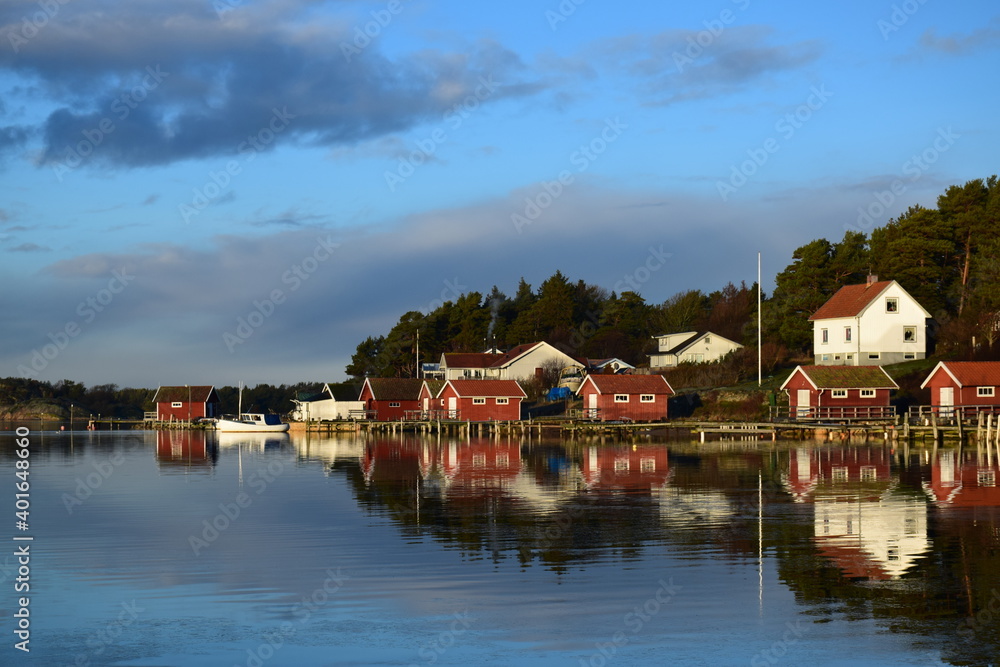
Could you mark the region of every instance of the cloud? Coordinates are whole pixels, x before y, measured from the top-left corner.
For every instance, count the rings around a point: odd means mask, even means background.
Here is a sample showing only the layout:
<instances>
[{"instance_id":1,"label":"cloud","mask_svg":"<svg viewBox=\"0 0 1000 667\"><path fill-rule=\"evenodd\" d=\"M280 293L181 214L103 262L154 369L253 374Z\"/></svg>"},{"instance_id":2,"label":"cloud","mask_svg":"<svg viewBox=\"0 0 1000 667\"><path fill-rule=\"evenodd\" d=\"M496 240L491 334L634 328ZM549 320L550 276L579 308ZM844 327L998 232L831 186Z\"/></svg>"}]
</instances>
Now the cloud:
<instances>
[{"instance_id":1,"label":"cloud","mask_svg":"<svg viewBox=\"0 0 1000 667\"><path fill-rule=\"evenodd\" d=\"M23 252L27 253L40 252L47 252L51 251L51 248L33 243L23 243L7 250L10 252Z\"/></svg>"},{"instance_id":2,"label":"cloud","mask_svg":"<svg viewBox=\"0 0 1000 667\"><path fill-rule=\"evenodd\" d=\"M544 86L526 78L527 69L516 54L491 40L477 40L456 53L427 49L390 59L380 53L377 42L356 54L346 54L341 45L352 43L351 23L314 11L317 3L273 2L242 6L219 17L208 2L177 0L164 3L71 3L59 6L59 14L15 53L0 49L0 68L38 80L55 109L36 127L19 126L0 129L0 152L22 145L32 132L40 132L44 143L39 163L145 166L238 153L250 138L265 136L277 109L288 114L290 122L273 141L260 141L266 151L283 142L328 146L347 145L404 131L431 119L437 119L488 83L497 88L481 102L487 104L537 94ZM20 17L8 12L5 31L17 30Z\"/></svg>"},{"instance_id":3,"label":"cloud","mask_svg":"<svg viewBox=\"0 0 1000 667\"><path fill-rule=\"evenodd\" d=\"M715 35L705 30L669 30L651 36L632 35L606 40L594 46L594 50L605 66L632 75L647 106L666 106L682 102L723 96L747 90L779 74L799 69L816 61L823 52L822 44L815 40L803 40L788 44L772 44L774 30L766 26L734 26Z\"/></svg>"},{"instance_id":4,"label":"cloud","mask_svg":"<svg viewBox=\"0 0 1000 667\"><path fill-rule=\"evenodd\" d=\"M919 42L919 48L924 51L944 53L951 55L964 55L985 48L995 48L1000 41L1000 19L992 19L990 26L979 29L965 35L952 35L945 37L938 37L935 28L928 28L921 36Z\"/></svg>"}]
</instances>

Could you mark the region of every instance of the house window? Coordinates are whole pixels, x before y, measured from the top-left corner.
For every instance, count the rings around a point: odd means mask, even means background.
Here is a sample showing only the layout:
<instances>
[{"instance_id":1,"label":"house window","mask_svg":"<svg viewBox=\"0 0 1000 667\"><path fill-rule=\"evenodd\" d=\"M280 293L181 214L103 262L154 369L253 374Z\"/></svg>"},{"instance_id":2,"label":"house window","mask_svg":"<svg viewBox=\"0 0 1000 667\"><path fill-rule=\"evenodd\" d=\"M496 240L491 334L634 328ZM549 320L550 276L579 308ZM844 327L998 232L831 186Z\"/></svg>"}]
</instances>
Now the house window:
<instances>
[{"instance_id":1,"label":"house window","mask_svg":"<svg viewBox=\"0 0 1000 667\"><path fill-rule=\"evenodd\" d=\"M831 392L831 398L847 398L848 392L846 389L833 389Z\"/></svg>"},{"instance_id":2,"label":"house window","mask_svg":"<svg viewBox=\"0 0 1000 667\"><path fill-rule=\"evenodd\" d=\"M629 403L629 394L614 394L614 403Z\"/></svg>"},{"instance_id":3,"label":"house window","mask_svg":"<svg viewBox=\"0 0 1000 667\"><path fill-rule=\"evenodd\" d=\"M505 405L509 404L509 398L505 397L501 397L503 398L496 398L496 404L499 405Z\"/></svg>"},{"instance_id":4,"label":"house window","mask_svg":"<svg viewBox=\"0 0 1000 667\"><path fill-rule=\"evenodd\" d=\"M991 386L981 386L977 388L977 396L982 397L993 397L995 394L995 387Z\"/></svg>"},{"instance_id":5,"label":"house window","mask_svg":"<svg viewBox=\"0 0 1000 667\"><path fill-rule=\"evenodd\" d=\"M473 398L472 402L474 406L475 405L485 405L487 399L483 398Z\"/></svg>"},{"instance_id":6,"label":"house window","mask_svg":"<svg viewBox=\"0 0 1000 667\"><path fill-rule=\"evenodd\" d=\"M898 297L886 297L886 313L898 313Z\"/></svg>"},{"instance_id":7,"label":"house window","mask_svg":"<svg viewBox=\"0 0 1000 667\"><path fill-rule=\"evenodd\" d=\"M616 472L627 471L629 470L629 462L628 458L616 458L614 462L614 468Z\"/></svg>"},{"instance_id":8,"label":"house window","mask_svg":"<svg viewBox=\"0 0 1000 667\"><path fill-rule=\"evenodd\" d=\"M853 354L848 354L846 357L847 360L853 360Z\"/></svg>"},{"instance_id":9,"label":"house window","mask_svg":"<svg viewBox=\"0 0 1000 667\"><path fill-rule=\"evenodd\" d=\"M830 355L828 354L823 354L822 356L822 360L825 361L829 361L830 359Z\"/></svg>"},{"instance_id":10,"label":"house window","mask_svg":"<svg viewBox=\"0 0 1000 667\"><path fill-rule=\"evenodd\" d=\"M707 344L711 344L711 338L710 336L706 336L704 339L704 343Z\"/></svg>"},{"instance_id":11,"label":"house window","mask_svg":"<svg viewBox=\"0 0 1000 667\"><path fill-rule=\"evenodd\" d=\"M507 467L509 464L509 458L507 452L501 452L496 454L496 462L497 466Z\"/></svg>"},{"instance_id":12,"label":"house window","mask_svg":"<svg viewBox=\"0 0 1000 667\"><path fill-rule=\"evenodd\" d=\"M860 398L874 398L876 395L876 390L872 389L860 389Z\"/></svg>"},{"instance_id":13,"label":"house window","mask_svg":"<svg viewBox=\"0 0 1000 667\"><path fill-rule=\"evenodd\" d=\"M848 481L848 468L845 466L833 466L831 469L831 475L832 481L837 482L843 482Z\"/></svg>"},{"instance_id":14,"label":"house window","mask_svg":"<svg viewBox=\"0 0 1000 667\"><path fill-rule=\"evenodd\" d=\"M183 403L181 402L172 402L171 404L171 408L179 408L183 407Z\"/></svg>"},{"instance_id":15,"label":"house window","mask_svg":"<svg viewBox=\"0 0 1000 667\"><path fill-rule=\"evenodd\" d=\"M880 353L869 353L868 355L868 359L872 360L876 360L880 359Z\"/></svg>"},{"instance_id":16,"label":"house window","mask_svg":"<svg viewBox=\"0 0 1000 667\"><path fill-rule=\"evenodd\" d=\"M861 481L875 481L878 479L877 468L874 466L862 466L860 470L860 475Z\"/></svg>"},{"instance_id":17,"label":"house window","mask_svg":"<svg viewBox=\"0 0 1000 667\"><path fill-rule=\"evenodd\" d=\"M644 457L640 459L640 471L644 473L649 472L656 472L656 462L655 458L651 457Z\"/></svg>"},{"instance_id":18,"label":"house window","mask_svg":"<svg viewBox=\"0 0 1000 667\"><path fill-rule=\"evenodd\" d=\"M915 359L915 353L904 353L904 360L911 360Z\"/></svg>"},{"instance_id":19,"label":"house window","mask_svg":"<svg viewBox=\"0 0 1000 667\"><path fill-rule=\"evenodd\" d=\"M852 340L852 328L850 327L845 327L844 336L845 343L846 342L851 342Z\"/></svg>"},{"instance_id":20,"label":"house window","mask_svg":"<svg viewBox=\"0 0 1000 667\"><path fill-rule=\"evenodd\" d=\"M485 467L486 463L486 459L485 454L481 453L473 454L472 463L474 467Z\"/></svg>"},{"instance_id":21,"label":"house window","mask_svg":"<svg viewBox=\"0 0 1000 667\"><path fill-rule=\"evenodd\" d=\"M390 402L388 406L392 408L396 408L400 407L400 403L398 402Z\"/></svg>"},{"instance_id":22,"label":"house window","mask_svg":"<svg viewBox=\"0 0 1000 667\"><path fill-rule=\"evenodd\" d=\"M655 396L652 394L640 394L640 403L651 403L655 401Z\"/></svg>"},{"instance_id":23,"label":"house window","mask_svg":"<svg viewBox=\"0 0 1000 667\"><path fill-rule=\"evenodd\" d=\"M914 326L907 326L903 328L903 336L904 342L917 342L917 328Z\"/></svg>"},{"instance_id":24,"label":"house window","mask_svg":"<svg viewBox=\"0 0 1000 667\"><path fill-rule=\"evenodd\" d=\"M828 329L824 328L822 329L821 330L821 343L826 345L829 341L829 333Z\"/></svg>"}]
</instances>

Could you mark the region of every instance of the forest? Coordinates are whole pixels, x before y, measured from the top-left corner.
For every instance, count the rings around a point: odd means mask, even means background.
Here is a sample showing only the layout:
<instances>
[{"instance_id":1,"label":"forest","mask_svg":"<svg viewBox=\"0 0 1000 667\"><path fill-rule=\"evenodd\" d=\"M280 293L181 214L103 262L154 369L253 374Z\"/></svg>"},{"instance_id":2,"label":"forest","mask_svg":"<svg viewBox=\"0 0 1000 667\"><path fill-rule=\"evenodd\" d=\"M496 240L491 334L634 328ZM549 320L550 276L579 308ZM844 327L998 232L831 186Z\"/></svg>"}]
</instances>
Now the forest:
<instances>
[{"instance_id":1,"label":"forest","mask_svg":"<svg viewBox=\"0 0 1000 667\"><path fill-rule=\"evenodd\" d=\"M947 187L933 209L914 206L869 233L847 224L840 240L816 239L794 250L791 263L775 277L775 290L763 296L763 356L768 367L809 358L813 333L808 319L840 286L864 282L869 274L897 281L931 313L937 356L956 358L997 358L1000 323L1000 199L996 176ZM647 303L641 295L627 290L619 294L556 272L535 289L522 279L511 297L495 286L488 294L468 292L426 314L415 311L405 313L387 334L365 338L358 346L346 371L351 377L415 377L418 336L421 361L436 362L443 352L479 351L494 347L503 349L544 339L574 357L618 357L634 365L646 364L657 334L707 330L753 348L753 363L738 364L744 373L756 372L757 318L756 284L728 284L709 294L697 289L679 292L662 303Z\"/></svg>"}]
</instances>

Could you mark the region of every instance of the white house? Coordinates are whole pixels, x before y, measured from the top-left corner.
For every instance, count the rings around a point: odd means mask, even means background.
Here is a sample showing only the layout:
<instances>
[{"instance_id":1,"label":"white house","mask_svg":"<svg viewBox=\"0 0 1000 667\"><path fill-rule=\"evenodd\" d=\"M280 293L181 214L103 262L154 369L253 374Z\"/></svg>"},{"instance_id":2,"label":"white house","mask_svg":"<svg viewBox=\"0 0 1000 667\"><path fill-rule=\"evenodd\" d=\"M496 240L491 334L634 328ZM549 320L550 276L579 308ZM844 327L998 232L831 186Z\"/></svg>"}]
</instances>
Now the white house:
<instances>
[{"instance_id":1,"label":"white house","mask_svg":"<svg viewBox=\"0 0 1000 667\"><path fill-rule=\"evenodd\" d=\"M930 314L895 281L878 281L877 276L870 276L865 284L844 286L810 317L814 327L814 357L816 365L884 365L925 358L927 351L927 324Z\"/></svg>"},{"instance_id":2,"label":"white house","mask_svg":"<svg viewBox=\"0 0 1000 667\"><path fill-rule=\"evenodd\" d=\"M485 379L526 380L541 376L546 369L584 368L582 363L543 341L536 343L520 345L504 353L442 353L440 366L445 380L458 379Z\"/></svg>"},{"instance_id":3,"label":"white house","mask_svg":"<svg viewBox=\"0 0 1000 667\"><path fill-rule=\"evenodd\" d=\"M293 421L308 421L341 420L364 415L364 402L355 400L337 400L328 382L323 388L321 392L313 396L301 397L292 400L296 406L290 416Z\"/></svg>"},{"instance_id":4,"label":"white house","mask_svg":"<svg viewBox=\"0 0 1000 667\"><path fill-rule=\"evenodd\" d=\"M650 369L675 367L681 363L693 363L712 362L722 358L727 354L742 347L742 345L711 332L684 332L653 337L657 342L657 351L650 355Z\"/></svg>"}]
</instances>

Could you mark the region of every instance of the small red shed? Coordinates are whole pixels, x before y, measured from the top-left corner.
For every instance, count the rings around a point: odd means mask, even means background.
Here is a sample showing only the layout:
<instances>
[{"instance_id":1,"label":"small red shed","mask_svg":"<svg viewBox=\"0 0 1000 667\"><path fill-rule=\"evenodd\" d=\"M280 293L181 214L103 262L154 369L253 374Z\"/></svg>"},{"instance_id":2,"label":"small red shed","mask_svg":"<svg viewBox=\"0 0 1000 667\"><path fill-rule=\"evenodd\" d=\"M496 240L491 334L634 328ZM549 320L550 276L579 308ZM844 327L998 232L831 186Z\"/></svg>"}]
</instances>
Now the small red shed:
<instances>
[{"instance_id":1,"label":"small red shed","mask_svg":"<svg viewBox=\"0 0 1000 667\"><path fill-rule=\"evenodd\" d=\"M437 395L441 400L445 418L473 421L514 421L520 419L521 402L527 396L516 380L476 380L448 380Z\"/></svg>"},{"instance_id":2,"label":"small red shed","mask_svg":"<svg viewBox=\"0 0 1000 667\"><path fill-rule=\"evenodd\" d=\"M218 417L219 411L220 399L213 386L187 386L160 386L152 399L156 406L157 421L186 421L198 419L204 417Z\"/></svg>"},{"instance_id":3,"label":"small red shed","mask_svg":"<svg viewBox=\"0 0 1000 667\"><path fill-rule=\"evenodd\" d=\"M587 447L580 463L580 470L587 489L594 490L643 491L660 488L667 482L670 473L667 447L662 445L615 446Z\"/></svg>"},{"instance_id":4,"label":"small red shed","mask_svg":"<svg viewBox=\"0 0 1000 667\"><path fill-rule=\"evenodd\" d=\"M379 421L390 421L416 417L419 411L419 398L423 381L419 379L405 378L366 378L359 397L359 401L363 402L367 418Z\"/></svg>"},{"instance_id":5,"label":"small red shed","mask_svg":"<svg viewBox=\"0 0 1000 667\"><path fill-rule=\"evenodd\" d=\"M895 408L890 405L890 394L899 387L881 366L823 366L810 365L796 367L780 388L788 393L791 419L887 419L895 417Z\"/></svg>"},{"instance_id":6,"label":"small red shed","mask_svg":"<svg viewBox=\"0 0 1000 667\"><path fill-rule=\"evenodd\" d=\"M666 420L668 416L668 397L675 393L662 375L592 375L587 375L576 392L583 400L584 416L591 419L609 420L654 421Z\"/></svg>"},{"instance_id":7,"label":"small red shed","mask_svg":"<svg viewBox=\"0 0 1000 667\"><path fill-rule=\"evenodd\" d=\"M424 380L418 395L420 413L421 419L434 419L443 417L441 408L442 402L438 396L445 383L443 380Z\"/></svg>"},{"instance_id":8,"label":"small red shed","mask_svg":"<svg viewBox=\"0 0 1000 667\"><path fill-rule=\"evenodd\" d=\"M961 410L964 416L974 415L979 412L1000 412L1000 362L994 361L975 362L965 361L943 361L938 363L921 385L921 388L930 387L932 405L949 409L955 406L962 406Z\"/></svg>"}]
</instances>

